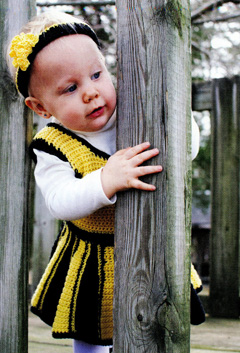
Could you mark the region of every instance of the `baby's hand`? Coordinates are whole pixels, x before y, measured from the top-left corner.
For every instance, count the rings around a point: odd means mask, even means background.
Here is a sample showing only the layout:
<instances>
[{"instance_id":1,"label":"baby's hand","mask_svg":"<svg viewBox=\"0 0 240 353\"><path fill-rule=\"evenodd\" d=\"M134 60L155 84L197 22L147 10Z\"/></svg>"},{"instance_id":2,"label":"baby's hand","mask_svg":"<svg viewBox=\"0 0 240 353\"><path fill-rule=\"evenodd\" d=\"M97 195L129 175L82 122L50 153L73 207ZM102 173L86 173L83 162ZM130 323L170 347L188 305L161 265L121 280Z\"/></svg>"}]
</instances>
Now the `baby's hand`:
<instances>
[{"instance_id":1,"label":"baby's hand","mask_svg":"<svg viewBox=\"0 0 240 353\"><path fill-rule=\"evenodd\" d=\"M147 150L150 146L150 142L146 142L141 144L121 150L112 155L109 159L102 171L101 179L104 192L109 199L117 192L132 188L149 191L153 191L157 188L154 185L148 184L138 179L140 177L149 174L157 173L162 171L162 166L159 165L155 166L141 166L143 162L144 162L159 154L159 150L155 148L156 149Z\"/></svg>"}]
</instances>

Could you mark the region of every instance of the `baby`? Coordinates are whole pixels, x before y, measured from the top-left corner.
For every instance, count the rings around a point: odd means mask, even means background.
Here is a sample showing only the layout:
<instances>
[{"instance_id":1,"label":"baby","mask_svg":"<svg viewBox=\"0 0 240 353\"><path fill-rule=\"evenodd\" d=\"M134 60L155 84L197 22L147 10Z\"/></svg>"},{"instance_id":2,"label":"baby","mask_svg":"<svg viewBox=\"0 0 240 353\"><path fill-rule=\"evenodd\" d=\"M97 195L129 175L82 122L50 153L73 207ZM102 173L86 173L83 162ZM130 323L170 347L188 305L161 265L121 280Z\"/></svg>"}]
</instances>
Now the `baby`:
<instances>
[{"instance_id":1,"label":"baby","mask_svg":"<svg viewBox=\"0 0 240 353\"><path fill-rule=\"evenodd\" d=\"M114 259L114 207L117 192L133 188L148 191L155 191L155 186L144 182L139 178L145 175L162 172L162 165L141 165L159 154L158 148L149 149L150 143L146 142L116 152L116 131L115 122L116 94L102 54L97 36L90 26L70 16L43 14L27 24L23 32L12 40L10 55L13 59L13 65L16 69L15 77L17 89L24 96L26 105L41 117L47 119L51 118L51 122L35 136L31 148L36 165L35 177L50 211L57 219L63 220L63 226L53 248L50 261L32 299L31 310L52 327L53 336L57 338L74 338L74 353L101 353L110 352L113 333L112 309L113 295Z\"/></svg>"}]
</instances>

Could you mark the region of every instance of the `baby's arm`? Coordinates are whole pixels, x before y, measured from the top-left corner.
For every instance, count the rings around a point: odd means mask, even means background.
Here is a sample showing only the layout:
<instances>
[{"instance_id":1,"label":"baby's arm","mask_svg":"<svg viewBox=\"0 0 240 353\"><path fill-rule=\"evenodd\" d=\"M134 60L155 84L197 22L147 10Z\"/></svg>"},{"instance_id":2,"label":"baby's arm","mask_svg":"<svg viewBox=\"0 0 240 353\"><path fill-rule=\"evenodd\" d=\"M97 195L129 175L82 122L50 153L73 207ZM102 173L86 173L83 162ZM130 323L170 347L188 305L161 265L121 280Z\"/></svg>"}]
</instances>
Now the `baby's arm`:
<instances>
[{"instance_id":1,"label":"baby's arm","mask_svg":"<svg viewBox=\"0 0 240 353\"><path fill-rule=\"evenodd\" d=\"M35 169L35 176L36 182L42 193L47 207L53 216L58 219L65 220L73 220L85 217L94 212L98 209L113 204L116 200L116 196L111 199L107 198L103 190L101 182L101 169L87 175L83 179L76 178L74 172L69 163L61 160L55 156L35 149L34 151L37 157L37 163Z\"/></svg>"},{"instance_id":2,"label":"baby's arm","mask_svg":"<svg viewBox=\"0 0 240 353\"><path fill-rule=\"evenodd\" d=\"M85 217L94 212L98 209L115 203L116 199L116 192L133 187L144 190L155 190L155 186L144 183L137 178L141 176L162 171L161 167L151 166L138 167L140 164L158 154L158 150L154 150L144 151L149 147L148 143L119 151L110 157L105 167L101 171L100 169L87 175L81 179L75 177L74 172L68 162L64 162L58 158L42 151L34 150L37 157L37 162L35 170L35 176L36 182L42 193L48 208L53 216L58 219L67 220L72 220ZM107 191L104 189L102 180L108 183ZM109 183L106 178L110 178ZM110 189L112 194L108 192Z\"/></svg>"},{"instance_id":3,"label":"baby's arm","mask_svg":"<svg viewBox=\"0 0 240 353\"><path fill-rule=\"evenodd\" d=\"M103 189L106 195L109 199L119 191L126 190L132 188L149 191L153 191L157 188L154 185L148 184L140 180L138 178L148 174L158 173L162 171L162 166L158 165L141 166L144 162L158 155L160 150L156 149L147 150L150 146L150 142L146 142L136 146L127 148L119 151L110 157L104 168L102 170L102 183Z\"/></svg>"}]
</instances>

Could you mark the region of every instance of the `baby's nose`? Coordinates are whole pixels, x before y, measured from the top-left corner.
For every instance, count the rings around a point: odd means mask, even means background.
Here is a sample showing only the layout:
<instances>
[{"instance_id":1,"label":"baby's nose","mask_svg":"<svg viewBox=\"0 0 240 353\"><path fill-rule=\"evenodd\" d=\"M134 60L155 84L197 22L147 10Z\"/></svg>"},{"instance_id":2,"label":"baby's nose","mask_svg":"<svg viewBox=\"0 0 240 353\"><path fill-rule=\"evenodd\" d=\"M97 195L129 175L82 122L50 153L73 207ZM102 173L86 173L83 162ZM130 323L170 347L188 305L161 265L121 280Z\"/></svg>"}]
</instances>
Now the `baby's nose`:
<instances>
[{"instance_id":1,"label":"baby's nose","mask_svg":"<svg viewBox=\"0 0 240 353\"><path fill-rule=\"evenodd\" d=\"M84 103L88 103L92 100L96 98L98 98L99 94L98 90L93 87L92 88L88 87L85 91L83 95L83 99Z\"/></svg>"}]
</instances>

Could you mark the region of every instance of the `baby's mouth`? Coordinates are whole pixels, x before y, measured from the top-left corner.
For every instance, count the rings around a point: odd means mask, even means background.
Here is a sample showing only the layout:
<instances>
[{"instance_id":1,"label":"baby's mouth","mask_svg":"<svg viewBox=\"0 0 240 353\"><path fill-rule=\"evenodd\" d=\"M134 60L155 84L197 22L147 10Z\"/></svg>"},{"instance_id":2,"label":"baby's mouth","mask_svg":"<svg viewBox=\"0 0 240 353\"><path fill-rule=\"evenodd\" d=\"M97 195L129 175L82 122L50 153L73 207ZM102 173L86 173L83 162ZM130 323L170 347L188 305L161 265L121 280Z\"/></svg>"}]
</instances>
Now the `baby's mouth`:
<instances>
[{"instance_id":1,"label":"baby's mouth","mask_svg":"<svg viewBox=\"0 0 240 353\"><path fill-rule=\"evenodd\" d=\"M92 114L100 110L102 107L97 107L99 108L94 109L91 114Z\"/></svg>"},{"instance_id":2,"label":"baby's mouth","mask_svg":"<svg viewBox=\"0 0 240 353\"><path fill-rule=\"evenodd\" d=\"M97 117L101 115L102 115L102 114L104 111L104 107L102 106L100 107L99 107L93 110L88 116L91 117Z\"/></svg>"}]
</instances>

